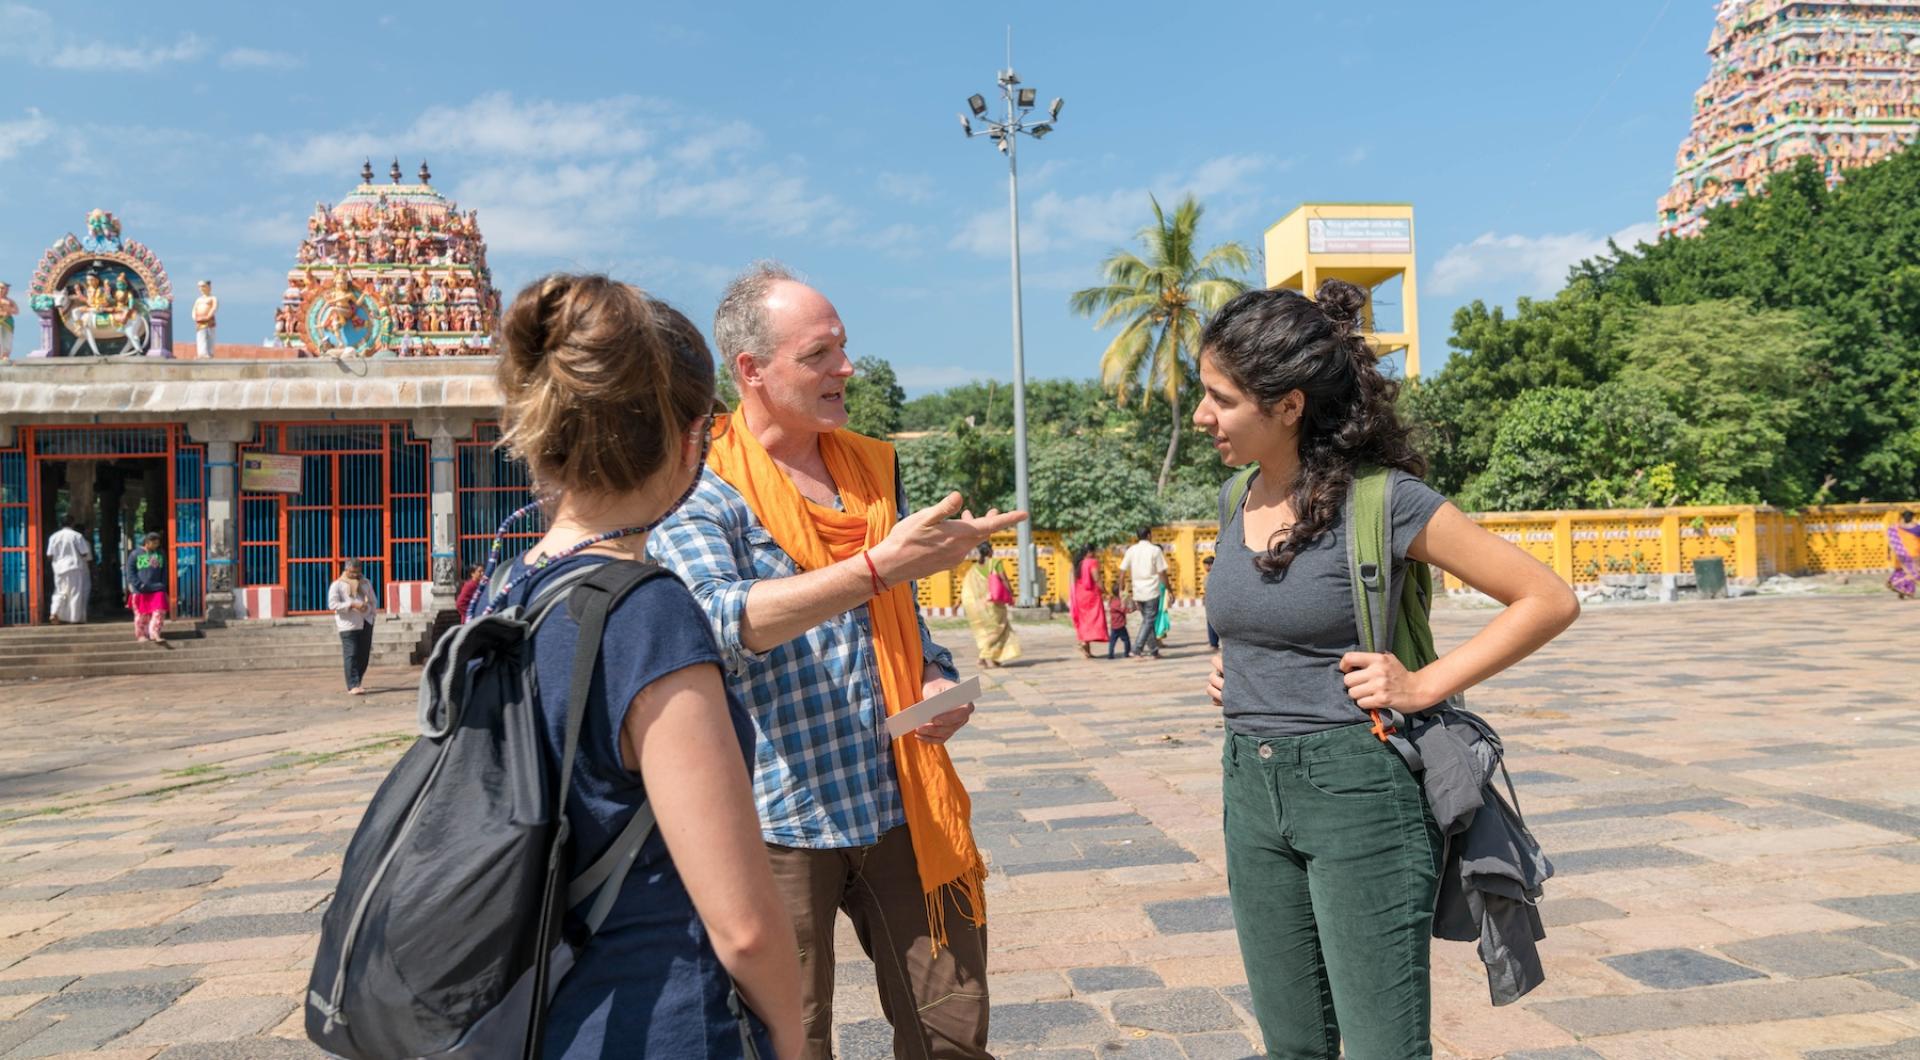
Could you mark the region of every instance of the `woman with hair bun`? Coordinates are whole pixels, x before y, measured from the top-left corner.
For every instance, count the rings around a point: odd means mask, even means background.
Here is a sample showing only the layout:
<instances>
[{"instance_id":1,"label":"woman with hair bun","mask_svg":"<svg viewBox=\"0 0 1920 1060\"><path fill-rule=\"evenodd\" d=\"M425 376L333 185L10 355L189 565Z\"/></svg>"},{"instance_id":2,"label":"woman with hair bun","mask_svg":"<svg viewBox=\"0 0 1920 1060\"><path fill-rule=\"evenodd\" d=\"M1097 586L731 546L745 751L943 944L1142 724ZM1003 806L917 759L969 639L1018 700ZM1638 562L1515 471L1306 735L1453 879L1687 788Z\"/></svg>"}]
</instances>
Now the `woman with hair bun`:
<instances>
[{"instance_id":1,"label":"woman with hair bun","mask_svg":"<svg viewBox=\"0 0 1920 1060\"><path fill-rule=\"evenodd\" d=\"M1205 595L1209 620L1222 640L1208 691L1228 722L1223 757L1224 822L1230 895L1255 1013L1270 1057L1333 1057L1385 1060L1430 1056L1429 934L1438 891L1443 846L1417 778L1369 724L1369 709L1417 714L1519 662L1573 623L1579 608L1570 590L1550 569L1473 522L1419 479L1426 467L1394 410L1398 385L1381 373L1362 329L1366 294L1352 284L1329 279L1312 299L1290 290L1258 290L1234 298L1213 317L1201 340L1200 376L1204 393L1192 417L1230 465L1258 464L1241 505L1226 513ZM1360 652L1342 516L1351 484L1364 468L1389 469L1391 488L1389 599L1397 599L1410 561L1435 564L1508 607L1479 633L1421 670L1409 672L1393 655Z\"/></svg>"},{"instance_id":2,"label":"woman with hair bun","mask_svg":"<svg viewBox=\"0 0 1920 1060\"><path fill-rule=\"evenodd\" d=\"M658 819L605 921L556 988L545 1033L544 1055L565 1058L798 1056L802 1037L797 942L774 883L748 781L751 720L722 684L720 654L692 594L674 577L656 577L633 590L609 613L565 809L579 866L600 858L644 803ZM647 533L683 502L699 473L716 412L713 361L699 332L683 314L637 289L601 276L554 275L523 289L505 316L498 378L504 399L502 444L530 467L550 529L524 556L498 566L499 540L476 610L526 604L545 583L582 565L644 559ZM551 609L533 638L537 706L550 770L559 765L578 626L566 606ZM751 1012L736 1016L735 989Z\"/></svg>"}]
</instances>

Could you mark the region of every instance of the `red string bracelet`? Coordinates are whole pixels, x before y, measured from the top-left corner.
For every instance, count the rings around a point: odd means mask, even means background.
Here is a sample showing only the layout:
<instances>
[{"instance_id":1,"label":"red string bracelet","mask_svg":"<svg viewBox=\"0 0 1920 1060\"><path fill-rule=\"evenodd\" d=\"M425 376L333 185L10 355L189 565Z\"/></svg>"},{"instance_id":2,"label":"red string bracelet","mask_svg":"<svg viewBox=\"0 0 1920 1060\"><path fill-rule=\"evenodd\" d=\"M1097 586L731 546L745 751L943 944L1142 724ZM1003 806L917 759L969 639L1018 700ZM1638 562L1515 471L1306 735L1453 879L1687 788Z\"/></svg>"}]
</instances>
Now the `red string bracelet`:
<instances>
[{"instance_id":1,"label":"red string bracelet","mask_svg":"<svg viewBox=\"0 0 1920 1060\"><path fill-rule=\"evenodd\" d=\"M864 551L861 554L869 569L875 597L883 595L887 590L878 573L877 568L868 552Z\"/></svg>"}]
</instances>

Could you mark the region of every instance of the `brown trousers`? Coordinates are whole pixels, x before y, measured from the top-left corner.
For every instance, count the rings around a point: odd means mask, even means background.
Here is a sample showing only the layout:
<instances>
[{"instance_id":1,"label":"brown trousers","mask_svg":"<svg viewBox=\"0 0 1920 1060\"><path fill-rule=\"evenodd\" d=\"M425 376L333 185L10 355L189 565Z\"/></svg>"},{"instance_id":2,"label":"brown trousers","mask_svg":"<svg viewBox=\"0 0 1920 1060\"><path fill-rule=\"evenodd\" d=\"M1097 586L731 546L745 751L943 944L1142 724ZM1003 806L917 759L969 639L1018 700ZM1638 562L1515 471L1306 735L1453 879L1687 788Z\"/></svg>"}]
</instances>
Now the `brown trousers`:
<instances>
[{"instance_id":1,"label":"brown trousers","mask_svg":"<svg viewBox=\"0 0 1920 1060\"><path fill-rule=\"evenodd\" d=\"M945 923L949 942L933 955L925 901L908 830L901 825L868 847L819 850L768 845L775 881L793 918L800 948L807 1060L829 1060L832 1056L832 1001L835 978L835 912L844 911L853 923L859 943L874 963L882 1010L893 1029L894 1057L910 1060L990 1060L987 1045L989 1015L985 928L973 926L949 897Z\"/></svg>"}]
</instances>

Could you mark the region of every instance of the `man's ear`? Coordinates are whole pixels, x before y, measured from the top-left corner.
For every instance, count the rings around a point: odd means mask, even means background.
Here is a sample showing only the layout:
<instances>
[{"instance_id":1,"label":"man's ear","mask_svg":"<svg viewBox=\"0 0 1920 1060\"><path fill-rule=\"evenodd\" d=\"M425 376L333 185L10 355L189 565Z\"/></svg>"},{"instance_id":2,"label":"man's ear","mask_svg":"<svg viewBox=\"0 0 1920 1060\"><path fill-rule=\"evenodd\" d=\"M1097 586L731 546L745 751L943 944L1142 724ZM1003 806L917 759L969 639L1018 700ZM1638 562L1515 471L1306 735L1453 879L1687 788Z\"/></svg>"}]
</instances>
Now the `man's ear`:
<instances>
[{"instance_id":1,"label":"man's ear","mask_svg":"<svg viewBox=\"0 0 1920 1060\"><path fill-rule=\"evenodd\" d=\"M743 387L750 384L757 385L761 382L764 371L762 364L758 361L751 351L743 351L737 354L732 367L736 384Z\"/></svg>"}]
</instances>

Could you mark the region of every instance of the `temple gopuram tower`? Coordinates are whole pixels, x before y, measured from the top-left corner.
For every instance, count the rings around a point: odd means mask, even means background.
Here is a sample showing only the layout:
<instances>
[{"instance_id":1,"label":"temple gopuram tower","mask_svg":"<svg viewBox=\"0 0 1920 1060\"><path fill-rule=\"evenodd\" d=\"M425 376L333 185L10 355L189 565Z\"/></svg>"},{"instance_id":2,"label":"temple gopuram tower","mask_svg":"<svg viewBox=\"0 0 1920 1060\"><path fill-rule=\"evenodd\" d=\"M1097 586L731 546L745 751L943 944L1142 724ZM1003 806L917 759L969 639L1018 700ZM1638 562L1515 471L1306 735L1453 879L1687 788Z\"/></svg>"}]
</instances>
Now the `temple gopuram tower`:
<instances>
[{"instance_id":1,"label":"temple gopuram tower","mask_svg":"<svg viewBox=\"0 0 1920 1060\"><path fill-rule=\"evenodd\" d=\"M441 356L491 353L500 297L491 282L475 210L464 214L430 185L431 173L423 161L415 184L403 184L397 159L390 169L391 184L376 186L370 161L363 165L360 185L337 205L316 204L275 319L276 342L311 356Z\"/></svg>"},{"instance_id":2,"label":"temple gopuram tower","mask_svg":"<svg viewBox=\"0 0 1920 1060\"><path fill-rule=\"evenodd\" d=\"M1691 131L1677 152L1675 182L1658 204L1663 234L1691 235L1701 229L1706 208L1762 192L1768 178L1806 156L1820 161L1830 185L1839 182L1845 170L1868 165L1906 147L1920 132L1920 0L1723 0L1708 49L1711 65L1708 79L1696 95Z\"/></svg>"}]
</instances>

